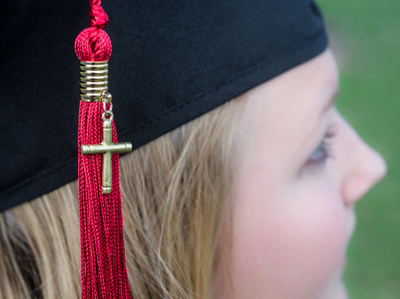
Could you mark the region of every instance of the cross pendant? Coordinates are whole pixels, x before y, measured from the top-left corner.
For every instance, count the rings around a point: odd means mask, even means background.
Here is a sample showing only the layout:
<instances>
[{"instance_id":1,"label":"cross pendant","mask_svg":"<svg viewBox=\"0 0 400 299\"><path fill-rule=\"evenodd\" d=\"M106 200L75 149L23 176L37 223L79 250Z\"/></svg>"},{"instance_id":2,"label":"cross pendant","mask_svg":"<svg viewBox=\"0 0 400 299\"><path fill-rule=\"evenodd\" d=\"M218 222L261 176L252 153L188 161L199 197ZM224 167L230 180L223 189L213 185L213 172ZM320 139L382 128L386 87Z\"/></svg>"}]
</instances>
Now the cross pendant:
<instances>
[{"instance_id":1,"label":"cross pendant","mask_svg":"<svg viewBox=\"0 0 400 299\"><path fill-rule=\"evenodd\" d=\"M103 118L103 141L101 144L91 145L82 145L81 150L82 154L103 154L103 159L102 182L102 193L107 194L111 193L112 189L112 166L111 159L113 153L126 153L132 151L132 144L128 142L118 143L112 143L112 117L110 118Z\"/></svg>"}]
</instances>

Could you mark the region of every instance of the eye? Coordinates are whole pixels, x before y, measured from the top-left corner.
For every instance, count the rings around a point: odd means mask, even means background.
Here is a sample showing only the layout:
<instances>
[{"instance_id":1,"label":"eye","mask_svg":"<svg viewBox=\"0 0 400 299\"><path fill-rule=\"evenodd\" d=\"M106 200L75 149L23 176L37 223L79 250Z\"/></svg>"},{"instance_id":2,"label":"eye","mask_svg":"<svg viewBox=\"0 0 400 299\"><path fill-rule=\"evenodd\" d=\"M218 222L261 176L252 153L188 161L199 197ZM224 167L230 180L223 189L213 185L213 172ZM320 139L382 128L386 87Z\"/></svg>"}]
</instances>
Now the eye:
<instances>
[{"instance_id":1,"label":"eye","mask_svg":"<svg viewBox=\"0 0 400 299\"><path fill-rule=\"evenodd\" d=\"M309 158L304 166L308 168L311 167L315 167L322 166L326 161L329 157L335 158L332 154L332 148L331 150L332 143L331 139L333 139L336 135L336 131L334 131L331 127L326 133L324 137L317 148Z\"/></svg>"}]
</instances>

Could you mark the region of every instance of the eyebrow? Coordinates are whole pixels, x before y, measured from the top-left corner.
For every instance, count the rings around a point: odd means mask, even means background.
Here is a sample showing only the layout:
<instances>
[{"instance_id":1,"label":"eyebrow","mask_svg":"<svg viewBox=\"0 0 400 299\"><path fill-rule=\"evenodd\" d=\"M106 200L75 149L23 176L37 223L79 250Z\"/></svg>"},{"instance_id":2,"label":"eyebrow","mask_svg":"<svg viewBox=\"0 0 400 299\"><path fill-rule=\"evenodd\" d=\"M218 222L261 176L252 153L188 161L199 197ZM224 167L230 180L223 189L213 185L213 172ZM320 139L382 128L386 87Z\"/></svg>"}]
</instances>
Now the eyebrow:
<instances>
[{"instance_id":1,"label":"eyebrow","mask_svg":"<svg viewBox=\"0 0 400 299\"><path fill-rule=\"evenodd\" d=\"M339 94L339 87L336 87L336 88L333 94L326 103L323 108L320 115L322 116L334 103L337 99Z\"/></svg>"}]
</instances>

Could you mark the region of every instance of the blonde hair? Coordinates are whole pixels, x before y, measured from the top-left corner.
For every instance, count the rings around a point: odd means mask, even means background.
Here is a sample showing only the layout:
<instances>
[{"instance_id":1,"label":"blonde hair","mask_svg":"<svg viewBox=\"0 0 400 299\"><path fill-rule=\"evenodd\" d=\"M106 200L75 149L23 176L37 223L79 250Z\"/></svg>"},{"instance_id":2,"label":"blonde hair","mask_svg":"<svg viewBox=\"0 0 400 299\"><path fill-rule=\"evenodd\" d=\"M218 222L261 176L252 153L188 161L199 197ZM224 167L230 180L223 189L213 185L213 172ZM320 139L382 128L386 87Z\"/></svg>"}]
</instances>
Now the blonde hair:
<instances>
[{"instance_id":1,"label":"blonde hair","mask_svg":"<svg viewBox=\"0 0 400 299\"><path fill-rule=\"evenodd\" d=\"M132 297L141 299L158 298L211 298L213 270L217 262L217 246L223 220L229 218L231 190L235 165L236 145L241 136L238 132L241 111L239 99L235 99L137 149L132 153L121 158L121 186L123 205L126 262ZM79 236L77 181L43 196L2 213L0 219L0 298L80 298L80 288L79 257L80 253Z\"/></svg>"}]
</instances>

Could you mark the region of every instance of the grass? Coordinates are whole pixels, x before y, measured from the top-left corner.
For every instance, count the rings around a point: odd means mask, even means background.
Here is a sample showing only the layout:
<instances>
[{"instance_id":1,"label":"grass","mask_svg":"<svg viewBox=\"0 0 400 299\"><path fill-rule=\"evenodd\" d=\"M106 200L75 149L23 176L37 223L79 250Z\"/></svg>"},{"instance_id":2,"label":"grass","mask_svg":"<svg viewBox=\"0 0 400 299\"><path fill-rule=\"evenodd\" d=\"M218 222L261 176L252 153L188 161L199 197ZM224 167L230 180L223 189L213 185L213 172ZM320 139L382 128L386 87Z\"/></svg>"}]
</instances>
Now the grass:
<instances>
[{"instance_id":1,"label":"grass","mask_svg":"<svg viewBox=\"0 0 400 299\"><path fill-rule=\"evenodd\" d=\"M388 173L386 178L372 189L357 205L356 209L358 217L357 229L349 247L347 269L345 273L345 281L351 299L400 299L400 186L399 182L400 172L400 83L400 0L367 1L363 0L317 0L324 15L330 38L332 48L338 60L341 78L341 91L337 106L344 116L370 145L382 154L388 165Z\"/></svg>"}]
</instances>

